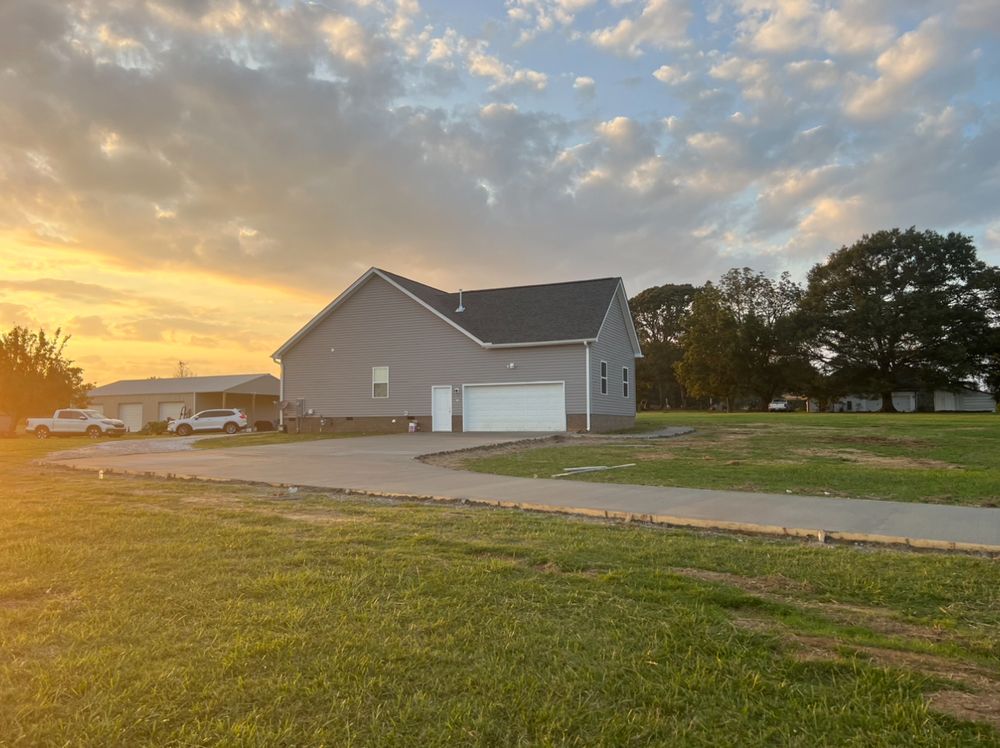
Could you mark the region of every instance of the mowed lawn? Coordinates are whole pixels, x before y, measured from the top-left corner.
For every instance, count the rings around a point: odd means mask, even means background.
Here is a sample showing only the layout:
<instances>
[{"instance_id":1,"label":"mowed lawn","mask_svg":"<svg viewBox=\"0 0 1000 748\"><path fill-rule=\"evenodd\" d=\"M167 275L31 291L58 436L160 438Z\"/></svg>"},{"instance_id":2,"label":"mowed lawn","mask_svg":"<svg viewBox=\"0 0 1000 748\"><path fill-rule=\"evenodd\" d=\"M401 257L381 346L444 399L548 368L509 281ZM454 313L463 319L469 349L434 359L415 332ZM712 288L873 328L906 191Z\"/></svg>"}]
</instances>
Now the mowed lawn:
<instances>
[{"instance_id":1,"label":"mowed lawn","mask_svg":"<svg viewBox=\"0 0 1000 748\"><path fill-rule=\"evenodd\" d=\"M81 446L85 440L0 440L0 745L464 745L1000 745L1000 562L984 558L810 545L787 541L711 535L460 506L399 503L248 487L108 476L30 465L45 450Z\"/></svg>"},{"instance_id":2,"label":"mowed lawn","mask_svg":"<svg viewBox=\"0 0 1000 748\"><path fill-rule=\"evenodd\" d=\"M582 445L575 441L559 446L484 454L463 460L462 466L476 471L547 478L570 466L636 464L632 467L562 479L704 488L984 506L1000 506L1000 414L845 414L755 413L717 414L678 411L639 415L637 431L666 426L690 426L697 432L683 437L657 441Z\"/></svg>"}]
</instances>

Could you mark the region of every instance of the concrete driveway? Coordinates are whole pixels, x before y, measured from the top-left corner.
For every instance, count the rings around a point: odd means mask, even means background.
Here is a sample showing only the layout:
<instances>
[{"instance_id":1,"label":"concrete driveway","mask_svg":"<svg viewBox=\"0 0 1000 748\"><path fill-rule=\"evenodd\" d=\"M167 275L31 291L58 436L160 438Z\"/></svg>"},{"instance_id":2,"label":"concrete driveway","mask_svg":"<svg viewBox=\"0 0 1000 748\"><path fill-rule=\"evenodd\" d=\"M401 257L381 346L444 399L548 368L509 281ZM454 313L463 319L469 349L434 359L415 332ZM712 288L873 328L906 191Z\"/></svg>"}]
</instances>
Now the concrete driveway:
<instances>
[{"instance_id":1,"label":"concrete driveway","mask_svg":"<svg viewBox=\"0 0 1000 748\"><path fill-rule=\"evenodd\" d=\"M420 462L417 456L521 440L532 435L421 433L312 441L281 445L123 455L117 454L69 455L59 462L74 467L140 474L244 481L358 491L374 495L459 500L503 506L640 520L675 525L873 542L901 543L918 547L1000 552L1000 509L960 507L881 501L824 498L697 489L618 485L547 479L523 479L453 470Z\"/></svg>"}]
</instances>

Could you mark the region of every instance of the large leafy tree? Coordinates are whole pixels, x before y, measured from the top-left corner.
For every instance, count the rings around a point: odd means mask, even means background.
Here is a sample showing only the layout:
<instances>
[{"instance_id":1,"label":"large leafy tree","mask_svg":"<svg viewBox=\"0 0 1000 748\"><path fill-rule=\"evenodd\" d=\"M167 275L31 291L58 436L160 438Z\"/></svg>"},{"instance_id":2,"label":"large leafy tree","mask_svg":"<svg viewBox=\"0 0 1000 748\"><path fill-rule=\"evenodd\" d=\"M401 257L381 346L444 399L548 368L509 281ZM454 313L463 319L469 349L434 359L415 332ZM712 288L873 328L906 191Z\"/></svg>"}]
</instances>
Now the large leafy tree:
<instances>
[{"instance_id":1,"label":"large leafy tree","mask_svg":"<svg viewBox=\"0 0 1000 748\"><path fill-rule=\"evenodd\" d=\"M947 387L983 375L991 335L987 282L990 269L978 259L971 239L963 234L910 230L888 230L866 235L850 247L843 247L810 271L802 310L812 325L813 351L826 371L857 392L882 395L882 411L894 412L891 391L905 387Z\"/></svg>"},{"instance_id":2,"label":"large leafy tree","mask_svg":"<svg viewBox=\"0 0 1000 748\"><path fill-rule=\"evenodd\" d=\"M636 371L637 392L641 398L655 402L661 406L685 407L687 393L678 381L674 368L681 358L683 352L680 340L697 289L690 284L666 284L645 289L629 301L635 326L641 342L644 357L637 362Z\"/></svg>"},{"instance_id":3,"label":"large leafy tree","mask_svg":"<svg viewBox=\"0 0 1000 748\"><path fill-rule=\"evenodd\" d=\"M69 339L58 330L51 336L42 330L34 332L16 325L8 332L0 335L0 409L12 418L12 430L23 417L50 415L55 409L69 405L86 406L88 385L84 383L82 369L64 356L64 349Z\"/></svg>"},{"instance_id":4,"label":"large leafy tree","mask_svg":"<svg viewBox=\"0 0 1000 748\"><path fill-rule=\"evenodd\" d=\"M735 364L735 346L738 335L735 318L727 311L720 290L709 282L693 299L691 311L681 338L682 358L675 366L676 375L680 383L695 397L724 400L728 409L732 409L732 401L740 392L740 376Z\"/></svg>"},{"instance_id":5,"label":"large leafy tree","mask_svg":"<svg viewBox=\"0 0 1000 748\"><path fill-rule=\"evenodd\" d=\"M983 380L987 388L996 398L1000 399L1000 267L990 267L981 278L981 287L986 309L990 319L990 328L987 335L983 339L983 345L980 352L983 363Z\"/></svg>"},{"instance_id":6,"label":"large leafy tree","mask_svg":"<svg viewBox=\"0 0 1000 748\"><path fill-rule=\"evenodd\" d=\"M707 287L695 298L682 341L684 355L676 368L680 381L695 395L718 397L728 401L737 396L750 396L763 409L772 398L803 379L804 360L799 353L800 330L798 312L802 291L786 272L777 280L743 267L731 270L715 285Z\"/></svg>"}]
</instances>

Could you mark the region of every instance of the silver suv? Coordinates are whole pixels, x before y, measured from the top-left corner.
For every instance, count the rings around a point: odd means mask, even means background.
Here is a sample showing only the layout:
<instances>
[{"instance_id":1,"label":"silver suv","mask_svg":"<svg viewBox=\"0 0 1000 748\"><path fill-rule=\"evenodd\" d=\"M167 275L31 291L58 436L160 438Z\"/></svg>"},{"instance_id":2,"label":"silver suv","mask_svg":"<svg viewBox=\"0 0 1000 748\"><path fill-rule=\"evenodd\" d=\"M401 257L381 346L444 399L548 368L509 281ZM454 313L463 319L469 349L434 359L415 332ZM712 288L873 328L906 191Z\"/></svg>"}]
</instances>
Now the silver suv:
<instances>
[{"instance_id":1,"label":"silver suv","mask_svg":"<svg viewBox=\"0 0 1000 748\"><path fill-rule=\"evenodd\" d=\"M200 412L191 417L178 419L170 422L167 427L168 432L184 437L196 432L213 431L222 431L228 434L234 434L245 429L248 424L247 415L240 409L213 409Z\"/></svg>"}]
</instances>

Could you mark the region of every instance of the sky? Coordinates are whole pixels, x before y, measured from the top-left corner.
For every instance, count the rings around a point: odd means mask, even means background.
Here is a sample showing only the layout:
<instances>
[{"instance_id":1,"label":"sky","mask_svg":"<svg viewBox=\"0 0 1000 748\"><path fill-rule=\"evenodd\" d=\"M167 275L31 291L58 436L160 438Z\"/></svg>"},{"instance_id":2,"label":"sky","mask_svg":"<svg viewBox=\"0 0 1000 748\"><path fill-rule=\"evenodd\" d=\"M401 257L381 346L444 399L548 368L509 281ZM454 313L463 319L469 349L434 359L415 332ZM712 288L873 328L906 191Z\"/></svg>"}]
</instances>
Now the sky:
<instances>
[{"instance_id":1,"label":"sky","mask_svg":"<svg viewBox=\"0 0 1000 748\"><path fill-rule=\"evenodd\" d=\"M710 0L323 0L0 0L0 330L16 323L71 333L67 352L94 382L170 375L181 359L198 375L275 370L269 354L371 265L450 290L622 275L630 293L667 282L705 282L738 265L802 278L810 266L867 232L899 226L969 233L988 262L1000 263L1000 4L997 0Z\"/></svg>"}]
</instances>

